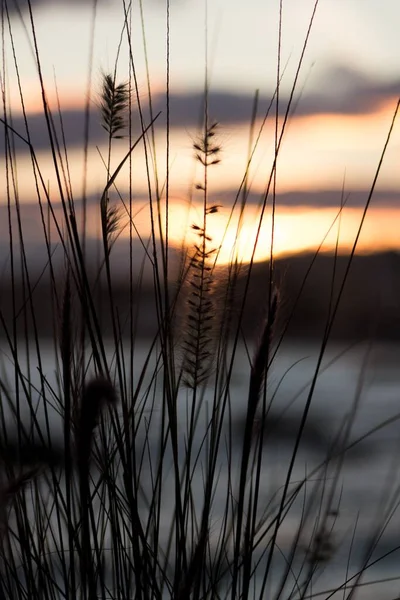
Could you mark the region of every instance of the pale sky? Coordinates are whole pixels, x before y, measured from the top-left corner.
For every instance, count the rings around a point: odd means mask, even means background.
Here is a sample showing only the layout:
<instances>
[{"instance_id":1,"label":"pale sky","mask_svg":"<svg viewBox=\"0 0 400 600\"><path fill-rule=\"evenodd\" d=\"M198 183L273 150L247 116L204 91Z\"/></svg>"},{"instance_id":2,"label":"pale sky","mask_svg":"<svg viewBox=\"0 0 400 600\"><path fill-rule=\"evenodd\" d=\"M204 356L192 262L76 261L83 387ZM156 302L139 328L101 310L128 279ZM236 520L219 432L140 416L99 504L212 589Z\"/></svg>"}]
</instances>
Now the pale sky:
<instances>
[{"instance_id":1,"label":"pale sky","mask_svg":"<svg viewBox=\"0 0 400 600\"><path fill-rule=\"evenodd\" d=\"M329 72L344 67L377 80L400 79L399 67L400 45L400 3L396 0L320 0L304 64L301 81L306 83L306 90L319 90L323 81L334 93L336 84L329 76ZM255 88L271 91L276 79L278 0L208 0L208 37L210 80L212 87L254 92ZM44 0L34 11L43 67L48 83L52 84L54 71L60 87L72 86L77 95L86 82L91 21L91 2L74 3L51 0ZM198 0L171 0L171 80L174 88L184 91L191 87L201 88L204 79L205 33L205 2ZM291 85L315 0L283 0L282 64L286 69L284 85ZM106 0L98 7L96 23L96 39L93 64L95 72L113 67L123 19L122 1ZM151 77L154 85L162 87L165 81L166 29L165 1L160 0L142 0ZM16 15L13 19L13 29L22 77L26 81L35 79L26 45L26 34ZM134 48L138 68L143 74L143 45L141 35L139 1L133 1L133 15L136 22ZM120 75L127 75L126 53L122 52Z\"/></svg>"}]
</instances>

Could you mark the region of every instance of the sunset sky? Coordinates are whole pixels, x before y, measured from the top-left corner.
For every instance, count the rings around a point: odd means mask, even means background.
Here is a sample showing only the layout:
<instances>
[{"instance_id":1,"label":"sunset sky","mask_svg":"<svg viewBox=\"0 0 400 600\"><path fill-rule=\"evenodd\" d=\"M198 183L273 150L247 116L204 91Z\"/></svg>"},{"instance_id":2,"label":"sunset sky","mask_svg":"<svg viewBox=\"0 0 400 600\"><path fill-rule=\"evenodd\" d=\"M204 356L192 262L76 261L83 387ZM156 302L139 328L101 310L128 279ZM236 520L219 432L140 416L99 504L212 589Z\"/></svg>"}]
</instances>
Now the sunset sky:
<instances>
[{"instance_id":1,"label":"sunset sky","mask_svg":"<svg viewBox=\"0 0 400 600\"><path fill-rule=\"evenodd\" d=\"M400 92L400 2L392 0L320 0L295 92L294 109L284 136L277 167L277 212L275 250L277 254L315 248L324 238L337 215L342 195L347 198L348 206L332 228L323 248L331 248L338 238L342 249L352 246L361 212L377 167ZM279 0L209 0L206 19L205 0L171 0L170 23L171 141L170 167L171 239L177 243L196 216L196 203L188 216L190 186L200 175L193 161L192 141L195 137L201 96L204 88L206 32L211 115L220 123L221 164L210 172L210 193L221 199L222 211L210 224L212 237L221 245L221 261L228 261L236 230L232 224L222 239L234 198L244 174L249 145L249 120L255 90L259 90L260 100L256 131L261 130L262 118L276 88ZM81 193L83 176L82 127L90 60L90 34L93 21L92 2L35 1L32 5L47 95L52 108L56 110L55 79L66 120L69 165L75 197ZM360 244L360 250L400 248L400 167L400 122L396 122ZM31 47L32 35L25 0L10 3L11 29L26 106L32 123L32 138L43 174L55 202L59 197L40 116L40 90ZM280 126L293 82L314 4L313 0L283 0L281 64L282 68ZM96 121L96 95L102 71L113 70L123 23L123 0L102 0L96 12L91 88L92 119ZM268 180L273 159L275 119L273 112L263 128L250 172L251 195L236 250L241 258L247 260L257 227L258 206ZM166 13L164 0L143 0L144 25L152 95L156 107L165 111L166 67ZM87 174L87 196L98 198L106 177L97 147L105 154L106 138L99 127L93 124ZM5 38L7 107L11 107L16 129L24 133L10 37L6 27ZM145 106L148 98L139 1L133 2L133 48L141 98ZM139 149L134 156L134 191L144 235L148 227L147 192L143 154ZM18 194L28 213L35 200L29 153L18 145ZM157 172L162 183L166 174L165 123L162 116L157 129ZM256 258L261 259L269 255L271 219L267 210ZM118 77L125 81L129 74L127 45L124 37L118 68ZM114 165L127 152L126 139L115 144ZM116 181L122 196L130 188L126 169ZM0 193L0 212L6 203L5 191ZM0 141L0 152L4 158L4 140Z\"/></svg>"}]
</instances>

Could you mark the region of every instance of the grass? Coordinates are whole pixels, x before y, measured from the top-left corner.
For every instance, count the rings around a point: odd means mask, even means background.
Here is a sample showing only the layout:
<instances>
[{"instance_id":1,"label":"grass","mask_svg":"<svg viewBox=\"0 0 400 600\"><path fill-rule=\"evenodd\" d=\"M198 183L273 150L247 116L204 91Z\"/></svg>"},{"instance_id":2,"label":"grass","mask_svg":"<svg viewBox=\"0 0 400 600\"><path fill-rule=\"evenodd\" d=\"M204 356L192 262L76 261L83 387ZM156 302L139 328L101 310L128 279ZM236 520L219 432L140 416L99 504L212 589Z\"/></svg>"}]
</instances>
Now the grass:
<instances>
[{"instance_id":1,"label":"grass","mask_svg":"<svg viewBox=\"0 0 400 600\"><path fill-rule=\"evenodd\" d=\"M164 183L158 176L155 135L163 127L149 97L147 119L136 75L131 42L130 8L124 4L125 19L123 32L131 58L129 79L120 82L116 71L103 74L98 96L98 117L106 134L105 183L96 206L100 235L96 272L88 259L88 199L77 200L72 190L62 111L52 112L46 100L32 10L27 2L49 143L58 189L49 192L26 120L26 131L15 130L3 80L3 123L7 190L12 319L7 319L0 305L0 325L11 366L0 382L1 529L0 544L0 599L128 599L283 598L288 599L362 597L363 592L379 589L390 580L363 581L370 568L395 552L396 546L376 556L376 547L394 517L399 496L393 477L386 486L363 553L354 569L353 551L357 542L358 522L340 542L337 532L341 519L341 489L348 452L379 429L396 421L397 415L355 438L352 433L363 389L364 373L362 369L353 402L320 462L307 467L300 449L308 430L317 383L330 364L323 363L358 241L390 139L390 129L372 182L357 236L343 276L332 273L332 287L313 374L303 390L305 400L292 432L277 486L269 454L281 452L281 446L267 446L279 423L273 417L278 390L288 373L277 384L272 373L292 317L280 293L272 244L268 268L268 294L260 299L259 340L247 339L243 327L255 257L245 267L234 258L225 270L218 267L219 244L209 233L210 222L222 207L212 200L210 174L223 159L220 128L208 114L208 83L206 79L202 125L192 144L198 175L193 184L203 204L199 221L187 224L196 241L182 247L179 270L174 267L173 248L169 238L169 165ZM22 142L31 160L47 261L39 278L30 271L19 200L16 141ZM316 2L284 118L278 120L281 68L278 60L277 89L264 121L275 118L275 155L261 200L260 226L268 206L275 212L277 161L297 91L298 80L317 8ZM117 188L121 173L130 172L139 147L146 157L151 234L139 256L133 241L138 239L132 177L127 201ZM113 254L123 231L129 235L128 312L123 314L117 301ZM144 307L140 300L145 267L150 267L155 307L154 338L140 338L136 332ZM256 130L257 94L250 124L249 159L234 204L245 215L250 188L249 173L260 132ZM36 289L43 279L49 283L48 309L53 331L52 339L44 342L37 320ZM241 389L244 416L238 429L235 423L235 392ZM348 554L347 566L339 577L334 557L342 546ZM5 9L3 35L14 45L12 24ZM124 159L114 162L115 144L125 145ZM169 107L166 103L167 157L169 161ZM132 121L132 105L138 108L140 132ZM48 376L48 348L56 376ZM62 271L55 257L55 245L62 254ZM335 586L318 583L325 573ZM318 249L294 304L300 298ZM20 80L21 106L25 118L23 85ZM234 377L239 371L246 379L237 384ZM86 149L91 144L87 124Z\"/></svg>"}]
</instances>

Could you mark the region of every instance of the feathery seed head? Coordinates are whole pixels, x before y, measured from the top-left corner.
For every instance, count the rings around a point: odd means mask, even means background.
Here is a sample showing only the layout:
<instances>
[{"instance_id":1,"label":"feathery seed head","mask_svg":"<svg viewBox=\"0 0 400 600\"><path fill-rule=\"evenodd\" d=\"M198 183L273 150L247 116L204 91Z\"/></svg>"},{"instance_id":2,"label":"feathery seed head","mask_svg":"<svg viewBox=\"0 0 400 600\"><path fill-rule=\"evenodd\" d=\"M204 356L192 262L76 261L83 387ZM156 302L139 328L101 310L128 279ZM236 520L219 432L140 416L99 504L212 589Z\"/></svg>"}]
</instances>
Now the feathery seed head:
<instances>
[{"instance_id":1,"label":"feathery seed head","mask_svg":"<svg viewBox=\"0 0 400 600\"><path fill-rule=\"evenodd\" d=\"M109 380L102 376L98 376L87 383L84 388L81 402L80 415L80 427L82 434L90 435L97 424L101 410L107 405L111 406L115 404L117 400L115 389Z\"/></svg>"},{"instance_id":2,"label":"feathery seed head","mask_svg":"<svg viewBox=\"0 0 400 600\"><path fill-rule=\"evenodd\" d=\"M102 120L102 126L107 132L111 138L118 139L124 137L120 133L126 126L126 114L129 104L129 87L127 83L116 84L115 79L111 74L103 74L102 83L102 87L100 95L100 105Z\"/></svg>"},{"instance_id":3,"label":"feathery seed head","mask_svg":"<svg viewBox=\"0 0 400 600\"><path fill-rule=\"evenodd\" d=\"M222 149L214 140L217 127L217 122L205 127L203 135L193 144L196 158L201 164L204 170L204 182L196 184L195 188L203 193L203 219L201 224L192 223L190 227L195 232L199 239L198 243L194 245L194 251L189 258L187 275L188 293L186 308L186 324L185 328L186 336L182 344L184 355L182 366L183 372L183 382L189 387L194 389L208 378L211 372L213 358L215 350L215 300L213 296L214 286L214 269L213 258L217 252L217 248L211 246L212 238L207 231L207 220L210 215L217 213L221 205L213 204L208 206L208 192L206 180L207 169L219 162L218 155Z\"/></svg>"}]
</instances>

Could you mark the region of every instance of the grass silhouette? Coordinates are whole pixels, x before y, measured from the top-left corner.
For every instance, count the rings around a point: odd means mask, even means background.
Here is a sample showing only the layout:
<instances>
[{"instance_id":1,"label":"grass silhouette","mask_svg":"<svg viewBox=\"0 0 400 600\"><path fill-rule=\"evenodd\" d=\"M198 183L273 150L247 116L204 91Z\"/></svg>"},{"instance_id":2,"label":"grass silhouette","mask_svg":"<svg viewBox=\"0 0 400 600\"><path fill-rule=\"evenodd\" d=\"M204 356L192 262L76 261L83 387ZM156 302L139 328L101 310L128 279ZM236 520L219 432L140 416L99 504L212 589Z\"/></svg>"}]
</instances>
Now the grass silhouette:
<instances>
[{"instance_id":1,"label":"grass silhouette","mask_svg":"<svg viewBox=\"0 0 400 600\"><path fill-rule=\"evenodd\" d=\"M333 285L313 376L306 389L306 400L297 421L290 420L290 452L281 486L267 494L265 443L278 428L270 373L293 314L286 314L275 274L273 235L268 266L268 294L260 298L259 341L243 339L242 323L248 297L257 239L249 265L244 268L235 257L223 272L217 266L219 243L209 234L209 224L221 207L210 200L210 169L217 170L222 157L219 128L208 113L208 83L206 75L202 124L193 144L194 158L201 176L193 183L203 202L199 222L188 223L188 233L195 234L196 241L182 248L180 268L174 269L168 223L170 192L168 171L165 182L159 181L155 138L160 114L153 114L150 94L146 112L135 70L130 25L130 8L124 4L125 20L123 31L130 51L130 77L119 83L116 71L102 74L97 117L105 130L107 154L102 158L106 180L96 208L100 225L97 271L94 276L87 257L87 197L77 200L73 195L61 112L54 115L47 102L32 10L28 0L28 11L47 128L48 146L59 188L49 192L26 120L25 132L15 130L5 98L2 122L6 144L5 161L9 215L9 249L13 318L6 321L0 306L0 323L12 365L12 382L1 378L0 440L1 478L0 599L127 599L284 598L291 599L352 597L368 588L362 577L377 560L374 550L395 511L397 494L382 498L381 512L372 529L356 574L348 570L335 588L315 591L314 584L322 572L330 569L338 544L335 528L340 518L340 482L348 450L396 419L389 419L357 438L351 436L362 384L338 433L317 465L300 480L294 477L301 443L307 434L310 412L331 332L398 111L397 105L348 262L335 294ZM47 378L41 332L37 325L34 300L37 278L30 272L15 177L17 157L13 150L16 137L25 144L35 178L47 263L40 277L50 280L49 317L53 323L52 351L56 364L55 384ZM275 215L277 161L295 100L299 76L319 2L315 3L285 114L279 119L280 65L273 102L263 120L275 119L274 156L263 193L258 234L268 205ZM138 257L133 187L127 200L117 189L123 168L131 169L138 148L145 154L151 234ZM122 231L128 232L130 247L128 282L129 312L122 314L116 298L112 255ZM145 264L150 265L156 310L156 335L145 342L136 335L136 324L141 318L140 292ZM240 344L247 348L248 364L241 433L235 428L232 400ZM245 215L250 187L249 171L261 131L256 131L257 95L250 123L250 148L248 162L234 204ZM55 229L63 257L63 270L55 263L50 229ZM281 537L291 522L289 549L281 550ZM167 155L169 159L169 80L166 107ZM14 295L17 279L23 283L22 307ZM125 148L122 160L114 161L115 143ZM132 105L138 108L140 132L132 121ZM245 284L239 295L237 284L239 274L245 274ZM107 312L112 331L104 332L103 321ZM21 107L26 118L23 89L20 81ZM7 14L9 37L14 42L12 25ZM301 517L295 521L291 516L301 505ZM91 145L87 127L84 140L86 149ZM59 198L62 218L53 209ZM54 436L55 418L63 425ZM57 117L61 125L61 136L54 125Z\"/></svg>"}]
</instances>

